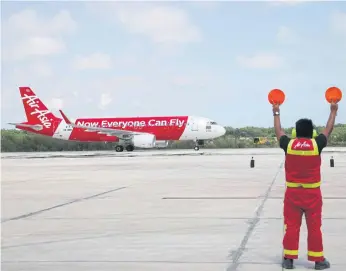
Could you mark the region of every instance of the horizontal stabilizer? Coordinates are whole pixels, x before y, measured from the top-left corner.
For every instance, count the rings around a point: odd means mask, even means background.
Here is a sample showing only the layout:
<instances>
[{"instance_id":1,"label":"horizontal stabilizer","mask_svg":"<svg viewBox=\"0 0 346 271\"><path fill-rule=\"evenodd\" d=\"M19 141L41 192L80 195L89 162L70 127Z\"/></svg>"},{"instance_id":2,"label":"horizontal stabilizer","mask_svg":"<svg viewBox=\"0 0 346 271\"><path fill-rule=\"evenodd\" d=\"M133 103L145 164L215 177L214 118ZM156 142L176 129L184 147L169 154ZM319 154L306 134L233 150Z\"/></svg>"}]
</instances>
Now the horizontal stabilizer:
<instances>
[{"instance_id":1,"label":"horizontal stabilizer","mask_svg":"<svg viewBox=\"0 0 346 271\"><path fill-rule=\"evenodd\" d=\"M39 131L43 129L43 125L38 124L32 125L34 124L30 124L16 123L9 123L7 124L14 125L20 127L25 127L30 128L34 130Z\"/></svg>"}]
</instances>

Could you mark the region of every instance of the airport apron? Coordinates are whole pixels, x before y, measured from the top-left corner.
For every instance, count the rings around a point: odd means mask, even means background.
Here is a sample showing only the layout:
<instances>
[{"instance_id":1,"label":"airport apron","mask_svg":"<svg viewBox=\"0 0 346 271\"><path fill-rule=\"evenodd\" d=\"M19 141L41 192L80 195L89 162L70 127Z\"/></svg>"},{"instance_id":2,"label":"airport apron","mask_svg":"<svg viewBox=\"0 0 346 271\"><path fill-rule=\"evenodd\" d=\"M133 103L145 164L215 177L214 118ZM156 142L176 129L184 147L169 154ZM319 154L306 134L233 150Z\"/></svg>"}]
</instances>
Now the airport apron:
<instances>
[{"instance_id":1,"label":"airport apron","mask_svg":"<svg viewBox=\"0 0 346 271\"><path fill-rule=\"evenodd\" d=\"M292 259L297 259L298 255L300 231L303 213L305 216L308 232L308 261L324 261L321 226L322 222L321 214L322 212L322 196L320 188L321 174L320 175L321 159L315 139L299 138L290 140L286 153L285 162L286 188L284 200L284 222L285 232L283 240L284 253L284 257Z\"/></svg>"}]
</instances>

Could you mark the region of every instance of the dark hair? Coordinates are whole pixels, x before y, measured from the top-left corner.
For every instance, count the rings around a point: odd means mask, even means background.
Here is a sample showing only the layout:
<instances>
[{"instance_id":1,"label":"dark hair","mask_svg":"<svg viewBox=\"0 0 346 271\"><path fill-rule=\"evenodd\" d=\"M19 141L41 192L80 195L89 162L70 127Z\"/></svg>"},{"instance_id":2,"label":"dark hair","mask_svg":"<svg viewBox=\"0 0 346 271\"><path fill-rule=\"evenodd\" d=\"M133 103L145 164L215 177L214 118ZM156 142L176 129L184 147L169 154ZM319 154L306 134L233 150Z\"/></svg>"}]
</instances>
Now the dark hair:
<instances>
[{"instance_id":1,"label":"dark hair","mask_svg":"<svg viewBox=\"0 0 346 271\"><path fill-rule=\"evenodd\" d=\"M314 129L313 125L312 120L308 119L304 118L306 119L301 119L296 122L296 136L299 137L312 138L313 136L313 129Z\"/></svg>"}]
</instances>

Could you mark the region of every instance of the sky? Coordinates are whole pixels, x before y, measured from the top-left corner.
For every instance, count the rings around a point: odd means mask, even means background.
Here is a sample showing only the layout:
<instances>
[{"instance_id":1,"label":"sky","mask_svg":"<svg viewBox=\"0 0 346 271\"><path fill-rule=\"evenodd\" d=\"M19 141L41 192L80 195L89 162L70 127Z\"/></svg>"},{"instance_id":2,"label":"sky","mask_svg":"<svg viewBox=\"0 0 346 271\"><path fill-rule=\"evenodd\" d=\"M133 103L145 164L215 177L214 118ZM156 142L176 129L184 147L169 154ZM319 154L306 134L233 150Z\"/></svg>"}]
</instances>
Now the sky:
<instances>
[{"instance_id":1,"label":"sky","mask_svg":"<svg viewBox=\"0 0 346 271\"><path fill-rule=\"evenodd\" d=\"M311 118L316 125L325 125L331 108L324 97L326 89L332 86L338 86L345 94L339 106L336 123L346 123L346 2L281 1L277 2L243 1L141 2L54 1L22 2L2 2L1 31L2 44L1 117L2 128L9 128L7 122L20 122L26 120L19 94L18 86L30 86L53 113L60 117L58 109L62 109L68 117L103 117L191 115L208 117L223 125L236 127L253 126L272 127L273 123L272 108L267 99L270 89L279 88L285 92L286 99L281 108L281 119L283 127L292 127L297 119L305 117Z\"/></svg>"}]
</instances>

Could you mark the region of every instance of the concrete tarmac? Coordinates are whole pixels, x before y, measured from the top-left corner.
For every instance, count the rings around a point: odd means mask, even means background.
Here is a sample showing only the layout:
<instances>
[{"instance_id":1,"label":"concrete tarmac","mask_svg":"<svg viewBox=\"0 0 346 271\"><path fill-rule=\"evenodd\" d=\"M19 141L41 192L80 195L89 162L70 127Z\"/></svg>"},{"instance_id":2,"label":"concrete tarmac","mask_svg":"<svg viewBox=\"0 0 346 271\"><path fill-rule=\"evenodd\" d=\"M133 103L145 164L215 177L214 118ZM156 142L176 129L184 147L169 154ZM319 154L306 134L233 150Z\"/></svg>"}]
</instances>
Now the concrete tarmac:
<instances>
[{"instance_id":1,"label":"concrete tarmac","mask_svg":"<svg viewBox=\"0 0 346 271\"><path fill-rule=\"evenodd\" d=\"M228 270L253 271L257 270L274 271L282 270L281 266L283 229L282 206L284 188L284 154L280 149L232 150L202 150L197 153L193 150L185 151L134 152L129 155L122 154L80 155L75 154L64 157L64 153L55 158L34 156L2 156L2 271L45 271L134 270L146 271L150 270L199 271ZM322 156L323 192L324 198L323 227L325 254L332 264L331 270L346 271L346 149L335 149L327 148ZM307 261L306 234L306 225L303 219L300 244L300 258L296 263L296 270L313 269L313 264ZM332 154L335 160L335 167L331 168L328 162ZM255 168L250 168L251 155L255 160Z\"/></svg>"}]
</instances>

